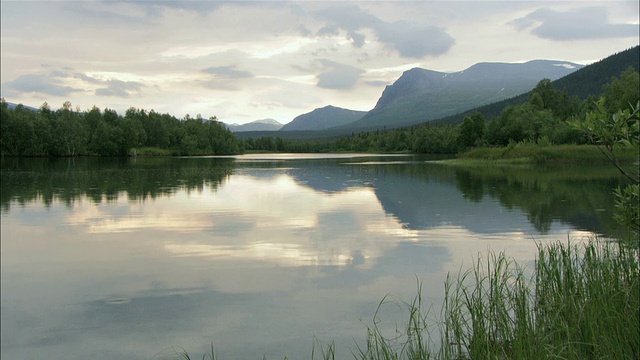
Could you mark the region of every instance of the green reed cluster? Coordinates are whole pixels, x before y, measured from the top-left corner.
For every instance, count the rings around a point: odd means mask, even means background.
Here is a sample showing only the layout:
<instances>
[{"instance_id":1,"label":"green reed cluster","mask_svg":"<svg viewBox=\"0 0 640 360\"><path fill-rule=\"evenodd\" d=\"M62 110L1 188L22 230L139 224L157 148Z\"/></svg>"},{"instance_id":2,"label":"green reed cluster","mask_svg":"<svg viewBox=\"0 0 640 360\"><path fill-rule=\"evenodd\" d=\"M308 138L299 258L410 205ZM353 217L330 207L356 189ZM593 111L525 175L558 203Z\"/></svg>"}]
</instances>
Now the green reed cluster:
<instances>
[{"instance_id":1,"label":"green reed cluster","mask_svg":"<svg viewBox=\"0 0 640 360\"><path fill-rule=\"evenodd\" d=\"M478 258L475 267L455 277L449 277L445 285L445 299L438 328L439 341L434 341L428 329L434 327L422 309L420 295L411 303L407 304L409 311L407 325L402 336L391 339L384 337L376 325L369 328L366 345L358 348L355 358L364 359L591 359L611 358L620 359L640 359L640 260L638 250L613 243L596 241L583 245L566 245L558 243L540 247L535 271L530 272L502 254L489 253L486 258Z\"/></svg>"}]
</instances>

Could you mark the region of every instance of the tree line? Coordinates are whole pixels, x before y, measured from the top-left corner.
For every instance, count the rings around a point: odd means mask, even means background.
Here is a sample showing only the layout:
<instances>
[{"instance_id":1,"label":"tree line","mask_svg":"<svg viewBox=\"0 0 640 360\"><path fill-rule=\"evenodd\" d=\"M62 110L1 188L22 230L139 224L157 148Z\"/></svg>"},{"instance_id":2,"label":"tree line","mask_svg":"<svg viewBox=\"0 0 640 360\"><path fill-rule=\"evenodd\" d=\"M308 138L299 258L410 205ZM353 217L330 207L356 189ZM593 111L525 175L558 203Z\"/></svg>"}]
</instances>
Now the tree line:
<instances>
[{"instance_id":1,"label":"tree line","mask_svg":"<svg viewBox=\"0 0 640 360\"><path fill-rule=\"evenodd\" d=\"M123 117L114 110L108 109L102 111L96 107L84 112L73 109L70 102L65 102L59 110L52 110L46 102L36 111L21 105L10 108L3 98L0 102L0 153L4 156L51 156L55 157L87 155L106 156L126 156L141 153L171 155L183 155L236 154L242 151L242 142L214 117L205 120L200 116L193 118L187 115L182 119L166 114L134 108L128 109Z\"/></svg>"}]
</instances>

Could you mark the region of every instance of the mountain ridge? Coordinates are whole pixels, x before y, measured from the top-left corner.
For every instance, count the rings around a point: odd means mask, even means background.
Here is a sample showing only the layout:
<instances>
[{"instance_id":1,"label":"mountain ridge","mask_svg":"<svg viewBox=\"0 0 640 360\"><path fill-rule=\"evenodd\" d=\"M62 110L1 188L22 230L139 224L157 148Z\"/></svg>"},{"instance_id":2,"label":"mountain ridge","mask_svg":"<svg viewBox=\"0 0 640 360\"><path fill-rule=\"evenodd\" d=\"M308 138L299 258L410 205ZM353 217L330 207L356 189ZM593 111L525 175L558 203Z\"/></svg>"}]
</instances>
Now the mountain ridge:
<instances>
[{"instance_id":1,"label":"mountain ridge","mask_svg":"<svg viewBox=\"0 0 640 360\"><path fill-rule=\"evenodd\" d=\"M283 125L275 119L267 118L253 121L245 124L233 124L223 123L230 131L235 132L260 131L277 131L281 129Z\"/></svg>"},{"instance_id":2,"label":"mountain ridge","mask_svg":"<svg viewBox=\"0 0 640 360\"><path fill-rule=\"evenodd\" d=\"M308 113L302 114L296 117L290 122L284 125L279 131L290 131L323 130L337 126L346 125L358 120L367 113L365 111L361 111L346 109L329 105L324 107L315 109Z\"/></svg>"},{"instance_id":3,"label":"mountain ridge","mask_svg":"<svg viewBox=\"0 0 640 360\"><path fill-rule=\"evenodd\" d=\"M458 72L447 73L419 68L414 68L406 71L391 85L386 86L375 107L359 120L343 127L356 129L379 127L392 128L427 122L462 112L480 106L512 97L530 91L542 78L558 79L584 67L583 65L557 60L533 60L523 63L480 62Z\"/></svg>"}]
</instances>

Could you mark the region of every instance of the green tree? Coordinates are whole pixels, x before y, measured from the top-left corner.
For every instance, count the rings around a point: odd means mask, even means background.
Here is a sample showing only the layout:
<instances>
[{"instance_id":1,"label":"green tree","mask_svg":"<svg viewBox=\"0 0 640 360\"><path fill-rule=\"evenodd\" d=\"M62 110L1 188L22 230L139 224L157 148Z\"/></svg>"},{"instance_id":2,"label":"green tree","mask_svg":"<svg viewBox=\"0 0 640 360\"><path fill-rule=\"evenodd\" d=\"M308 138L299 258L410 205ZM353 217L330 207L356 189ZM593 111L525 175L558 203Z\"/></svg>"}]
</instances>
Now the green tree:
<instances>
[{"instance_id":1,"label":"green tree","mask_svg":"<svg viewBox=\"0 0 640 360\"><path fill-rule=\"evenodd\" d=\"M618 110L632 109L632 108L640 97L640 74L632 67L630 67L620 74L620 78L613 77L611 82L603 86L604 106L608 113L614 113Z\"/></svg>"},{"instance_id":2,"label":"green tree","mask_svg":"<svg viewBox=\"0 0 640 360\"><path fill-rule=\"evenodd\" d=\"M52 129L58 141L58 153L63 156L77 156L85 152L87 141L87 133L86 128L81 120L81 114L73 110L71 103L68 101L63 104L63 107L56 112L56 124L57 126Z\"/></svg>"},{"instance_id":3,"label":"green tree","mask_svg":"<svg viewBox=\"0 0 640 360\"><path fill-rule=\"evenodd\" d=\"M477 112L473 114L465 117L463 122L460 126L459 143L463 148L468 148L473 146L480 142L484 135L485 121L484 117L481 113Z\"/></svg>"},{"instance_id":4,"label":"green tree","mask_svg":"<svg viewBox=\"0 0 640 360\"><path fill-rule=\"evenodd\" d=\"M547 79L542 79L530 93L528 103L537 110L548 110L552 112L555 117L565 120L574 114L579 109L580 103L579 98L569 96L567 91L559 91L554 88L551 80Z\"/></svg>"},{"instance_id":5,"label":"green tree","mask_svg":"<svg viewBox=\"0 0 640 360\"><path fill-rule=\"evenodd\" d=\"M36 156L50 156L53 143L51 125L53 113L48 103L44 102L37 113L36 117L35 128L34 127L36 137L35 152Z\"/></svg>"},{"instance_id":6,"label":"green tree","mask_svg":"<svg viewBox=\"0 0 640 360\"><path fill-rule=\"evenodd\" d=\"M107 156L116 156L118 152L117 140L115 138L117 135L114 130L114 126L111 125L105 121L101 120L97 125L93 133L91 140L91 150L96 154Z\"/></svg>"},{"instance_id":7,"label":"green tree","mask_svg":"<svg viewBox=\"0 0 640 360\"><path fill-rule=\"evenodd\" d=\"M432 126L426 125L414 131L411 149L415 152L419 153L450 154L458 152L458 146L457 141L459 137L459 127L446 125L438 126Z\"/></svg>"}]
</instances>

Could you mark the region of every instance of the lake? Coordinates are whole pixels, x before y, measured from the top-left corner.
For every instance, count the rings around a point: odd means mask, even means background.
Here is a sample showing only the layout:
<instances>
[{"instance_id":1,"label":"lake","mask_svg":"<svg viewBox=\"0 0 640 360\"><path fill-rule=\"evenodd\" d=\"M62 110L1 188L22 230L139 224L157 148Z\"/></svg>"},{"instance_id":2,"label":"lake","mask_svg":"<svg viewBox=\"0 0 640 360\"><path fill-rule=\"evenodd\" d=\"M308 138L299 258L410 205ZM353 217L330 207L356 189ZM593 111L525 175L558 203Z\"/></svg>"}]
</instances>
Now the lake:
<instances>
[{"instance_id":1,"label":"lake","mask_svg":"<svg viewBox=\"0 0 640 360\"><path fill-rule=\"evenodd\" d=\"M611 215L615 205L611 190L623 181L611 168L462 167L446 165L421 156L344 154L328 155L263 154L228 157L175 158L128 158L2 159L1 190L1 358L8 359L171 359L182 347L197 359L213 344L219 359L310 359L314 341L335 342L338 360L350 358L356 343L362 345L379 303L387 295L399 302L413 300L421 283L423 299L439 315L446 276L471 267L480 254L500 250L532 269L538 245L551 241L584 241L593 235L618 236ZM382 328L390 334L407 319L401 307L391 302L381 307Z\"/></svg>"}]
</instances>

